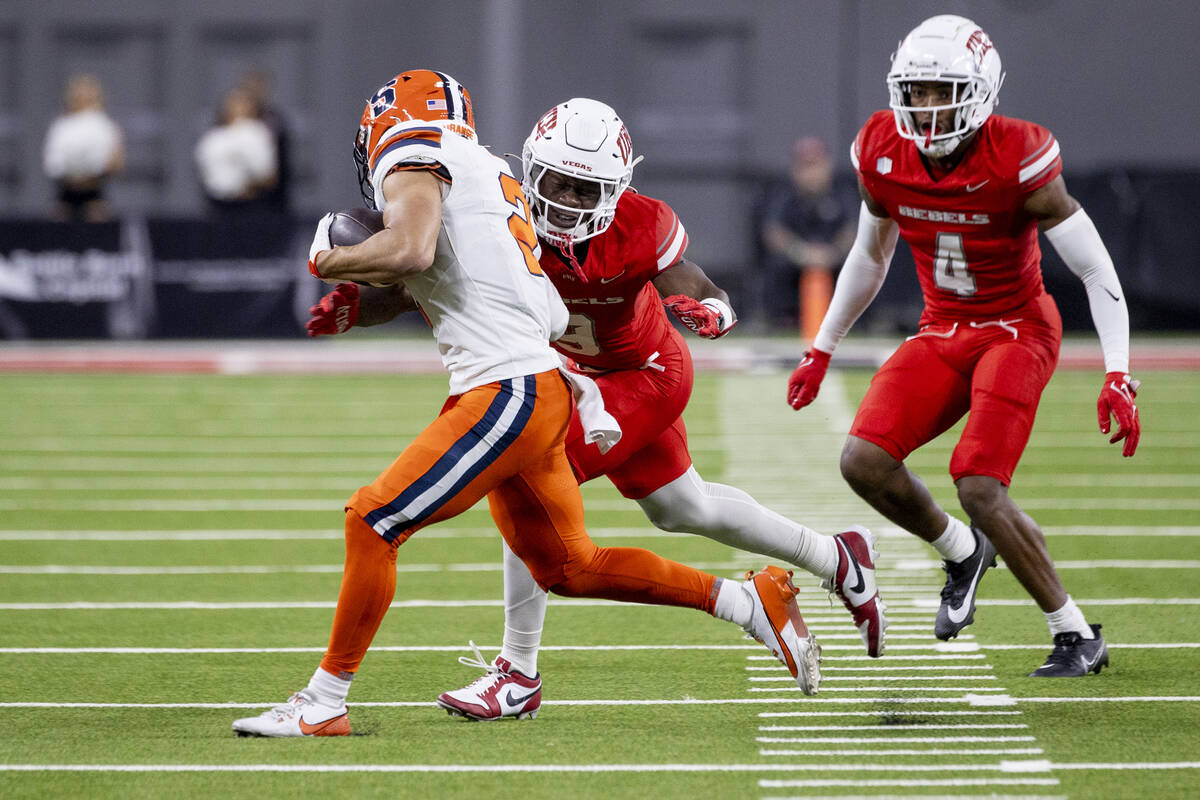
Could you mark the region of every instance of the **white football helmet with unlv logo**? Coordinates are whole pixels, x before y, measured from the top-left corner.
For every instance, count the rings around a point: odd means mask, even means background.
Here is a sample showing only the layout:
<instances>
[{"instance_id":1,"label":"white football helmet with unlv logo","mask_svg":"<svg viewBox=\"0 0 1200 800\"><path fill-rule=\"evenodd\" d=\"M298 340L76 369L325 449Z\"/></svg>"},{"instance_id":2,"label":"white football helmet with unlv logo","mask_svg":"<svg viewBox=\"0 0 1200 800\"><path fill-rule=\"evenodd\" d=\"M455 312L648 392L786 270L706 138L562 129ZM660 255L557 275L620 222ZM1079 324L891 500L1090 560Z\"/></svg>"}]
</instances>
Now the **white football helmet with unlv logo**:
<instances>
[{"instance_id":1,"label":"white football helmet with unlv logo","mask_svg":"<svg viewBox=\"0 0 1200 800\"><path fill-rule=\"evenodd\" d=\"M631 139L623 121L610 106L589 98L573 98L554 107L542 116L525 142L522 150L523 188L530 205L535 231L548 241L564 248L602 233L612 222L620 196L630 185L633 168L642 158L633 158ZM541 179L547 170L599 184L600 198L594 208L583 210L554 203L540 192ZM547 213L553 207L578 218L570 229L557 226L548 220Z\"/></svg>"},{"instance_id":2,"label":"white football helmet with unlv logo","mask_svg":"<svg viewBox=\"0 0 1200 800\"><path fill-rule=\"evenodd\" d=\"M1004 76L999 55L987 34L973 21L957 15L939 15L927 19L910 32L897 47L887 79L892 109L899 135L915 142L920 150L927 155L938 157L951 153L961 142L984 124L995 106ZM910 104L909 85L919 82L945 82L953 85L952 101L948 105L917 107ZM913 114L919 112L938 112L955 109L953 126L946 130L931 129L928 133L921 133Z\"/></svg>"}]
</instances>

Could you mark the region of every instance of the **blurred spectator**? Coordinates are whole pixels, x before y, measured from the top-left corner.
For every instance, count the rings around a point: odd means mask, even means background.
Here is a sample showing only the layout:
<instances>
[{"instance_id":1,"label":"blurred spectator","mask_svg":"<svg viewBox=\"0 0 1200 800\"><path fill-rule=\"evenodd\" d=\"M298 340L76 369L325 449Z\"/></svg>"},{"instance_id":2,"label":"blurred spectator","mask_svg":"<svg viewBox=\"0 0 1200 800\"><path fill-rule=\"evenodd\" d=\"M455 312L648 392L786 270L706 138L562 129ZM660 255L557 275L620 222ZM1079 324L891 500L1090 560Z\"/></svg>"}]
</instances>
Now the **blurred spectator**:
<instances>
[{"instance_id":1,"label":"blurred spectator","mask_svg":"<svg viewBox=\"0 0 1200 800\"><path fill-rule=\"evenodd\" d=\"M832 297L834 272L853 243L855 228L854 208L834 191L833 167L825 145L816 137L803 137L794 142L790 176L769 186L762 205L761 234L764 246L764 305L772 327L796 325L798 317L802 337L811 342Z\"/></svg>"},{"instance_id":2,"label":"blurred spectator","mask_svg":"<svg viewBox=\"0 0 1200 800\"><path fill-rule=\"evenodd\" d=\"M271 206L282 213L289 210L291 174L291 152L288 127L286 118L276 105L271 102L271 77L266 71L256 69L245 73L238 85L250 95L254 104L256 117L271 129L275 145L277 162L277 179L273 187L265 193L264 200Z\"/></svg>"},{"instance_id":3,"label":"blurred spectator","mask_svg":"<svg viewBox=\"0 0 1200 800\"><path fill-rule=\"evenodd\" d=\"M64 112L54 120L47 131L43 152L44 173L55 183L57 194L53 215L58 220L106 221L112 215L103 193L109 178L124 168L123 136L120 127L106 114L101 81L93 74L76 74L69 79L64 94Z\"/></svg>"},{"instance_id":4,"label":"blurred spectator","mask_svg":"<svg viewBox=\"0 0 1200 800\"><path fill-rule=\"evenodd\" d=\"M266 210L269 206L268 194L277 182L278 168L276 147L269 127L257 117L255 102L247 91L239 87L227 93L218 112L216 125L203 134L196 146L195 155L201 183L212 209L218 213Z\"/></svg>"}]
</instances>

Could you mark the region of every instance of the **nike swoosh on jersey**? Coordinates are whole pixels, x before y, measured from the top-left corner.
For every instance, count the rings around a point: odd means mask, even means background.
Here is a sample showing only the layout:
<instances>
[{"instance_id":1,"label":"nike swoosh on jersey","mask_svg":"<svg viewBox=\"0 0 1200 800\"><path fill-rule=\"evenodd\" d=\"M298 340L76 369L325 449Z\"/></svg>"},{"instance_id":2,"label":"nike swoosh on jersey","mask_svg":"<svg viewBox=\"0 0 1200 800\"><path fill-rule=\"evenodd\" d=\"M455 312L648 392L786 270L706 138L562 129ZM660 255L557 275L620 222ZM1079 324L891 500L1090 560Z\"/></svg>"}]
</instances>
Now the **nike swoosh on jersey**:
<instances>
[{"instance_id":1,"label":"nike swoosh on jersey","mask_svg":"<svg viewBox=\"0 0 1200 800\"><path fill-rule=\"evenodd\" d=\"M625 274L625 270L623 270L616 275L609 277L600 277L600 284L606 284L616 280Z\"/></svg>"},{"instance_id":2,"label":"nike swoosh on jersey","mask_svg":"<svg viewBox=\"0 0 1200 800\"><path fill-rule=\"evenodd\" d=\"M984 565L984 559L981 558L978 565L967 592L963 604L957 609L949 609L947 613L949 620L956 624L963 621L969 613L971 602L970 604L969 599L974 596L975 587L981 575Z\"/></svg>"},{"instance_id":3,"label":"nike swoosh on jersey","mask_svg":"<svg viewBox=\"0 0 1200 800\"><path fill-rule=\"evenodd\" d=\"M535 689L526 695L519 697L514 697L512 689L509 689L505 698L505 703L510 707L518 707L536 695L541 690L540 689Z\"/></svg>"},{"instance_id":4,"label":"nike swoosh on jersey","mask_svg":"<svg viewBox=\"0 0 1200 800\"><path fill-rule=\"evenodd\" d=\"M1102 287L1107 294L1116 302L1120 302L1120 297L1114 293L1106 287Z\"/></svg>"},{"instance_id":5,"label":"nike swoosh on jersey","mask_svg":"<svg viewBox=\"0 0 1200 800\"><path fill-rule=\"evenodd\" d=\"M972 192L976 191L981 188L985 185L990 182L990 179L985 179L985 180L973 186L969 184L964 187L967 192Z\"/></svg>"}]
</instances>

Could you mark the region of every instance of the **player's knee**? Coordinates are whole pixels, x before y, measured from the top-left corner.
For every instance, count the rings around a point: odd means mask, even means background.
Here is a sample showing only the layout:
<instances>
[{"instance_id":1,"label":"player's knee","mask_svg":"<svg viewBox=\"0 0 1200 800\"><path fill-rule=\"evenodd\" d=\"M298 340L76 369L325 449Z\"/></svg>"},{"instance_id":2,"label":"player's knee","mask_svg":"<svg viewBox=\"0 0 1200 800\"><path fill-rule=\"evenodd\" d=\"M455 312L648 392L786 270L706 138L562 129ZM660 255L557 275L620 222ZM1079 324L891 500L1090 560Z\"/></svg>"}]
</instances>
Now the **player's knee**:
<instances>
[{"instance_id":1,"label":"player's knee","mask_svg":"<svg viewBox=\"0 0 1200 800\"><path fill-rule=\"evenodd\" d=\"M860 493L870 489L878 484L880 472L877 464L864 449L856 445L856 440L850 439L842 450L840 461L840 469L844 480L854 489Z\"/></svg>"},{"instance_id":2,"label":"player's knee","mask_svg":"<svg viewBox=\"0 0 1200 800\"><path fill-rule=\"evenodd\" d=\"M658 529L673 532L692 532L703 526L703 518L702 509L693 504L672 504L638 501L650 522Z\"/></svg>"},{"instance_id":3,"label":"player's knee","mask_svg":"<svg viewBox=\"0 0 1200 800\"><path fill-rule=\"evenodd\" d=\"M983 476L965 476L958 480L956 486L959 503L970 518L978 522L985 521L1004 509L1006 496L1003 484L994 478Z\"/></svg>"}]
</instances>

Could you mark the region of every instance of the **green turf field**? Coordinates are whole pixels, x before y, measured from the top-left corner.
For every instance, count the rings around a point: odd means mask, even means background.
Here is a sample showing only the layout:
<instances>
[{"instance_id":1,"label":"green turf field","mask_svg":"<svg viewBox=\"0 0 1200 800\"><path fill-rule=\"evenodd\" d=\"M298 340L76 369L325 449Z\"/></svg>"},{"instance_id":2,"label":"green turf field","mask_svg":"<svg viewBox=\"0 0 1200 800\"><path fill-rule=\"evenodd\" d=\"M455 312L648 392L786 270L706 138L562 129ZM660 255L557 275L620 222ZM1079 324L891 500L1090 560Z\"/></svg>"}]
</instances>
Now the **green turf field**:
<instances>
[{"instance_id":1,"label":"green turf field","mask_svg":"<svg viewBox=\"0 0 1200 800\"><path fill-rule=\"evenodd\" d=\"M0 503L0 797L364 796L513 798L868 797L1185 798L1200 796L1200 620L1200 376L1182 372L1143 372L1141 449L1127 460L1094 429L1097 374L1061 371L1051 383L1011 494L1043 525L1066 586L1110 641L1112 666L1101 675L1067 682L1028 679L1050 650L1045 622L1004 568L987 574L975 625L949 645L931 636L941 574L934 551L885 523L849 492L837 472L840 443L870 373L834 371L814 406L795 414L783 402L786 373L700 374L686 421L700 474L747 489L767 505L826 533L862 521L881 533L880 585L892 620L884 659L867 660L847 615L805 574L797 575L802 610L825 647L824 680L818 697L802 697L769 654L729 625L691 611L552 599L540 662L545 702L535 722L467 723L437 710L432 698L477 676L456 662L473 639L490 659L502 636L499 540L483 507L419 534L400 550L397 597L350 696L353 737L294 741L237 739L229 723L277 703L305 684L324 649L340 578L342 501L383 467L441 406L445 376L347 377L4 375ZM601 480L583 487L589 527L600 544L644 546L727 577L764 561L710 541L654 532L635 506ZM953 432L909 460L940 500L959 515L947 470Z\"/></svg>"}]
</instances>

